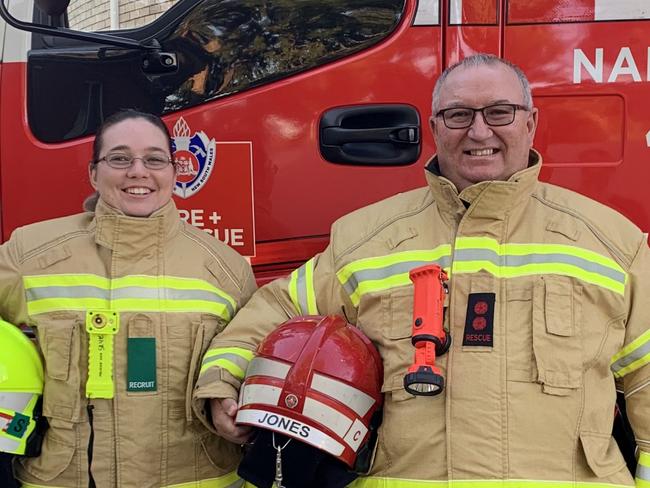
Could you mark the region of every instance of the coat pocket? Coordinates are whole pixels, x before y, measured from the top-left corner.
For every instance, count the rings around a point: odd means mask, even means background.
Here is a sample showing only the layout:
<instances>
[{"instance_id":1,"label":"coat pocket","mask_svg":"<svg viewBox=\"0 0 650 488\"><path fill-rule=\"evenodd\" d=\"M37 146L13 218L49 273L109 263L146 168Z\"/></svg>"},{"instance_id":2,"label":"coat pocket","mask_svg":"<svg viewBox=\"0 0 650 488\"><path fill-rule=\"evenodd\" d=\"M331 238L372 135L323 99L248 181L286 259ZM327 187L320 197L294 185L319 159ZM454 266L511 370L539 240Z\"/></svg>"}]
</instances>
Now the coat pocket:
<instances>
[{"instance_id":1,"label":"coat pocket","mask_svg":"<svg viewBox=\"0 0 650 488\"><path fill-rule=\"evenodd\" d=\"M381 297L382 315L382 333L381 344L377 344L383 361L384 369L384 379L382 387L382 392L391 394L393 401L407 400L415 397L404 389L403 379L414 359L415 349L411 342L412 328L413 294L412 287L403 287L389 292Z\"/></svg>"},{"instance_id":2,"label":"coat pocket","mask_svg":"<svg viewBox=\"0 0 650 488\"><path fill-rule=\"evenodd\" d=\"M76 435L73 425L60 426L55 420L50 427L46 434L43 442L41 455L34 458L19 458L19 462L27 473L43 481L50 481L61 475L70 465L75 453L75 443Z\"/></svg>"},{"instance_id":3,"label":"coat pocket","mask_svg":"<svg viewBox=\"0 0 650 488\"><path fill-rule=\"evenodd\" d=\"M580 341L581 318L579 285L575 283L569 278L561 276L543 276L536 281L533 291L533 332L532 336L533 350L537 372L537 380L542 386L544 393L562 396L568 395L573 390L582 387L583 361L582 347Z\"/></svg>"},{"instance_id":4,"label":"coat pocket","mask_svg":"<svg viewBox=\"0 0 650 488\"><path fill-rule=\"evenodd\" d=\"M193 344L189 367L185 396L185 413L186 419L189 423L193 419L192 404L192 398L193 390L199 375L204 355L214 337L225 328L225 323L223 320L211 315L203 314L201 318Z\"/></svg>"},{"instance_id":5,"label":"coat pocket","mask_svg":"<svg viewBox=\"0 0 650 488\"><path fill-rule=\"evenodd\" d=\"M241 451L240 446L234 444L220 437L208 432L206 432L200 439L202 450L211 465L220 471L225 472L235 470L241 458Z\"/></svg>"},{"instance_id":6,"label":"coat pocket","mask_svg":"<svg viewBox=\"0 0 650 488\"><path fill-rule=\"evenodd\" d=\"M613 475L626 467L626 463L622 455L614 438L608 434L585 432L580 432L580 439L587 463L589 467L597 477L601 478Z\"/></svg>"},{"instance_id":7,"label":"coat pocket","mask_svg":"<svg viewBox=\"0 0 650 488\"><path fill-rule=\"evenodd\" d=\"M81 417L79 404L80 400L79 394L81 381L79 364L80 348L80 319L73 313L60 313L49 316L37 325L39 344L43 353L44 361L44 368L46 374L43 397L43 413L47 417L70 421L79 421Z\"/></svg>"}]
</instances>

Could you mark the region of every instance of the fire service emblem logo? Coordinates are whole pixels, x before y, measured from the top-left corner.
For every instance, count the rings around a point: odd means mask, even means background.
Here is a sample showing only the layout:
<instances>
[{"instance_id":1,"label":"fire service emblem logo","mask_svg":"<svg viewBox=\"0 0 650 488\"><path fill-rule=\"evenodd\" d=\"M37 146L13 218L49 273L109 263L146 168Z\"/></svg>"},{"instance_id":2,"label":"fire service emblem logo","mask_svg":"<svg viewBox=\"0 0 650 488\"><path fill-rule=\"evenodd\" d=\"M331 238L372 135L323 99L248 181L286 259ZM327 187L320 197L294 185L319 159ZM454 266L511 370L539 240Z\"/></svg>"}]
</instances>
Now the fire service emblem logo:
<instances>
[{"instance_id":1,"label":"fire service emblem logo","mask_svg":"<svg viewBox=\"0 0 650 488\"><path fill-rule=\"evenodd\" d=\"M174 190L174 194L184 199L191 197L201 189L210 177L216 157L216 139L211 139L202 131L191 134L190 127L181 116L174 126L172 137L172 146L177 172L177 180Z\"/></svg>"}]
</instances>

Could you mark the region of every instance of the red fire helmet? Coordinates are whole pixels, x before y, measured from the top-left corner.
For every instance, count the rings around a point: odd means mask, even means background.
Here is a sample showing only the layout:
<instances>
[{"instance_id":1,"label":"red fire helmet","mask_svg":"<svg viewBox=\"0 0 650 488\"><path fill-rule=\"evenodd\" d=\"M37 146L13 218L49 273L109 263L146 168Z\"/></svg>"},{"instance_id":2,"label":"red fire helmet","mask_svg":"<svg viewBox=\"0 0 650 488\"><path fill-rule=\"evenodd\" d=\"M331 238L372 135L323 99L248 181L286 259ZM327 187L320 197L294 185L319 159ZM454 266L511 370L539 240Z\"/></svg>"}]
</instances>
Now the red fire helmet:
<instances>
[{"instance_id":1,"label":"red fire helmet","mask_svg":"<svg viewBox=\"0 0 650 488\"><path fill-rule=\"evenodd\" d=\"M381 387L383 376L382 361L375 347L361 331L338 316L303 316L289 320L269 334L259 346L255 357L250 363L240 392L239 405L236 422L284 434L328 453L352 468L359 452L369 439L374 414L382 405Z\"/></svg>"}]
</instances>

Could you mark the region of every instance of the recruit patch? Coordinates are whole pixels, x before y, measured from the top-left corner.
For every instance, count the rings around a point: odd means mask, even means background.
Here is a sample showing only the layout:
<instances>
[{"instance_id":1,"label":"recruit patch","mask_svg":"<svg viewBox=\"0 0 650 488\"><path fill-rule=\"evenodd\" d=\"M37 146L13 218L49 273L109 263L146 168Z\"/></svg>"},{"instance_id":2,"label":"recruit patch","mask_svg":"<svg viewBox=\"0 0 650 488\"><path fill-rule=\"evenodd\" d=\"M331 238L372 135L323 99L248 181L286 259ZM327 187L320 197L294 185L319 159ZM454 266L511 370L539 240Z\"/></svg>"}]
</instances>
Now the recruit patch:
<instances>
[{"instance_id":1,"label":"recruit patch","mask_svg":"<svg viewBox=\"0 0 650 488\"><path fill-rule=\"evenodd\" d=\"M495 293L471 293L468 298L468 302L463 340L463 346L482 346L493 347L493 326L495 297Z\"/></svg>"},{"instance_id":2,"label":"recruit patch","mask_svg":"<svg viewBox=\"0 0 650 488\"><path fill-rule=\"evenodd\" d=\"M134 392L140 392L145 391L149 392L157 390L156 375L156 345L155 338L151 337L139 337L135 338L129 337L127 341L127 391Z\"/></svg>"}]
</instances>

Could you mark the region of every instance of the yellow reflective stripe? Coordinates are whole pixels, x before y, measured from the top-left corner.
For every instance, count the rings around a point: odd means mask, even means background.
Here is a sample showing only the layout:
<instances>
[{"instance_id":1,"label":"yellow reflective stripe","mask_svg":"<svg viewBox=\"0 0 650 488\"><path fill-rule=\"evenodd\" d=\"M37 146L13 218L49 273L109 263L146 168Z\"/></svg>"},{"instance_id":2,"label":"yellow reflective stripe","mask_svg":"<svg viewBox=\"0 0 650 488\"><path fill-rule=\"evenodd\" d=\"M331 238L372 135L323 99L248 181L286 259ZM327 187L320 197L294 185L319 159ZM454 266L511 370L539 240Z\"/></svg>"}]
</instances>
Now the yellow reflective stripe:
<instances>
[{"instance_id":1,"label":"yellow reflective stripe","mask_svg":"<svg viewBox=\"0 0 650 488\"><path fill-rule=\"evenodd\" d=\"M405 251L382 256L359 259L352 262L343 267L337 272L337 276L342 283L346 282L350 278L354 272L385 267L391 265L409 261L432 261L443 256L451 256L451 246L447 244L436 247L432 250L419 250Z\"/></svg>"},{"instance_id":2,"label":"yellow reflective stripe","mask_svg":"<svg viewBox=\"0 0 650 488\"><path fill-rule=\"evenodd\" d=\"M462 272L473 273L483 269L498 277L507 278L536 274L560 274L573 277L605 288L623 295L628 276L621 266L611 259L588 250L570 246L554 244L525 244L509 243L499 244L495 239L476 237L459 237L455 243L453 272Z\"/></svg>"},{"instance_id":3,"label":"yellow reflective stripe","mask_svg":"<svg viewBox=\"0 0 650 488\"><path fill-rule=\"evenodd\" d=\"M74 299L74 301L85 300L86 305L72 309L99 308L113 308L108 302L122 301L122 310L138 310L138 303L148 300L156 301L160 300L168 302L164 306L148 307L148 311L166 310L179 311L191 311L197 303L202 304L197 311L212 313L214 309L222 311L218 315L227 320L230 319L237 307L236 301L226 292L203 280L183 277L132 275L113 279L91 274L60 274L56 275L45 275L25 276L23 280L28 299L28 308L31 304L34 310L29 313L41 313L60 310L52 300ZM150 290L160 290L160 298L152 295ZM178 306L169 305L169 302L179 302Z\"/></svg>"},{"instance_id":4,"label":"yellow reflective stripe","mask_svg":"<svg viewBox=\"0 0 650 488\"><path fill-rule=\"evenodd\" d=\"M220 367L226 370L237 379L243 379L245 375L245 368L242 363L238 364L237 358L241 358L247 364L251 361L254 356L254 352L243 348L233 347L217 348L208 350L204 355L200 374L202 374L211 367ZM232 358L234 355L235 359Z\"/></svg>"},{"instance_id":5,"label":"yellow reflective stripe","mask_svg":"<svg viewBox=\"0 0 650 488\"><path fill-rule=\"evenodd\" d=\"M563 254L576 256L612 269L621 273L625 273L624 269L613 260L592 251L577 247L557 244L536 244L508 243L500 244L495 239L479 237L460 237L456 240L455 249L467 249L476 248L489 249L501 255L523 255L536 253L543 254Z\"/></svg>"},{"instance_id":6,"label":"yellow reflective stripe","mask_svg":"<svg viewBox=\"0 0 650 488\"><path fill-rule=\"evenodd\" d=\"M291 273L288 288L290 298L298 314L302 313L301 312L300 305L298 299L298 293L297 289L298 285L299 269L301 268L297 268Z\"/></svg>"},{"instance_id":7,"label":"yellow reflective stripe","mask_svg":"<svg viewBox=\"0 0 650 488\"><path fill-rule=\"evenodd\" d=\"M347 488L629 488L633 485L625 485L609 483L604 483L540 480L521 480L517 479L509 480L465 480L443 481L432 481L392 478L370 477L359 478L350 484Z\"/></svg>"},{"instance_id":8,"label":"yellow reflective stripe","mask_svg":"<svg viewBox=\"0 0 650 488\"><path fill-rule=\"evenodd\" d=\"M412 284L409 276L409 272L393 275L383 279L363 281L359 283L355 291L350 296L352 302L356 307L359 303L362 295L373 292L378 292L392 288Z\"/></svg>"},{"instance_id":9,"label":"yellow reflective stripe","mask_svg":"<svg viewBox=\"0 0 650 488\"><path fill-rule=\"evenodd\" d=\"M625 285L598 274L582 270L571 265L557 263L553 264L545 263L541 264L531 264L515 267L506 267L500 266L488 261L476 261L464 262L454 261L450 274L474 273L484 270L498 278L513 278L534 275L557 274L573 277L623 295L625 291Z\"/></svg>"},{"instance_id":10,"label":"yellow reflective stripe","mask_svg":"<svg viewBox=\"0 0 650 488\"><path fill-rule=\"evenodd\" d=\"M305 288L307 304L307 313L313 315L317 315L318 313L315 294L313 277L314 265L314 260L312 257L305 265Z\"/></svg>"},{"instance_id":11,"label":"yellow reflective stripe","mask_svg":"<svg viewBox=\"0 0 650 488\"><path fill-rule=\"evenodd\" d=\"M245 481L238 476L236 472L232 472L220 477L191 482L169 485L165 485L160 488L243 488Z\"/></svg>"},{"instance_id":12,"label":"yellow reflective stripe","mask_svg":"<svg viewBox=\"0 0 650 488\"><path fill-rule=\"evenodd\" d=\"M314 258L312 258L291 273L288 289L291 300L297 312L302 315L318 315L313 279L314 262Z\"/></svg>"},{"instance_id":13,"label":"yellow reflective stripe","mask_svg":"<svg viewBox=\"0 0 650 488\"><path fill-rule=\"evenodd\" d=\"M624 347L617 353L612 358L610 367L616 377L622 377L632 372L637 370L650 362L650 329Z\"/></svg>"},{"instance_id":14,"label":"yellow reflective stripe","mask_svg":"<svg viewBox=\"0 0 650 488\"><path fill-rule=\"evenodd\" d=\"M232 472L223 476L214 478L170 485L162 485L161 488L243 488L245 485L245 481L238 476L236 472ZM62 488L49 485L40 485L28 483L22 483L22 488ZM248 485L252 487L254 485Z\"/></svg>"},{"instance_id":15,"label":"yellow reflective stripe","mask_svg":"<svg viewBox=\"0 0 650 488\"><path fill-rule=\"evenodd\" d=\"M410 269L435 262L448 271L451 257L451 245L443 245L431 250L421 251L423 250L406 251L378 257L366 258L351 262L337 271L337 278L350 297L353 304L358 305L362 294L381 291L391 288L410 284L409 273Z\"/></svg>"},{"instance_id":16,"label":"yellow reflective stripe","mask_svg":"<svg viewBox=\"0 0 650 488\"><path fill-rule=\"evenodd\" d=\"M612 259L589 250L560 244L512 243L501 244L494 239L481 237L460 237L455 240L452 263L451 246L443 245L429 251L408 251L382 256L360 259L347 264L337 271L337 277L354 304L358 305L363 294L382 291L393 287L410 285L409 271L418 266L435 262L446 270L451 267L450 274L486 271L499 278L511 278L534 275L557 274L576 278L622 295L624 294L628 276L621 266Z\"/></svg>"},{"instance_id":17,"label":"yellow reflective stripe","mask_svg":"<svg viewBox=\"0 0 650 488\"><path fill-rule=\"evenodd\" d=\"M223 304L201 300L139 299L129 299L107 300L95 298L49 298L27 302L27 306L29 315L65 310L110 309L119 312L139 311L146 312L186 312L207 313L215 315L227 320L231 318L227 307Z\"/></svg>"},{"instance_id":18,"label":"yellow reflective stripe","mask_svg":"<svg viewBox=\"0 0 650 488\"><path fill-rule=\"evenodd\" d=\"M637 488L641 487L644 488L650 488L650 453L644 451L640 451L636 471L635 480Z\"/></svg>"}]
</instances>

